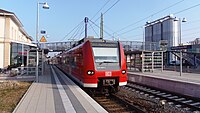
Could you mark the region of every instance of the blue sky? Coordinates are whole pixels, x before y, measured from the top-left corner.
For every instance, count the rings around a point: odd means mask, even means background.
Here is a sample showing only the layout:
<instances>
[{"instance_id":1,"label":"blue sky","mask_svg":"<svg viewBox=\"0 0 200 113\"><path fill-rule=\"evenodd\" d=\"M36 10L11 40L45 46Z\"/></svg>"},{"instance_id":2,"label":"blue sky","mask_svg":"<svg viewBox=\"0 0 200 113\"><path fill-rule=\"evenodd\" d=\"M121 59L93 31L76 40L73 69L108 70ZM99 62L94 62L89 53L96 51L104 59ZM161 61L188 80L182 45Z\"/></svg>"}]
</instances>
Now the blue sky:
<instances>
[{"instance_id":1,"label":"blue sky","mask_svg":"<svg viewBox=\"0 0 200 113\"><path fill-rule=\"evenodd\" d=\"M40 6L40 30L46 30L49 36L47 39L48 42L57 41L68 41L68 39L73 38L73 32L66 37L65 36L76 26L83 20L85 16L86 16L93 21L98 20L95 22L98 26L100 22L100 12L104 13L104 23L105 25L104 30L107 32L103 34L107 39L111 39L113 36L122 40L143 41L143 31L142 27L146 21L152 21L167 15L176 13L175 16L182 18L187 18L187 22L182 24L182 42L187 42L195 39L200 37L200 17L199 13L200 9L200 0L121 0L113 7L106 13L104 12L109 9L117 0L45 0L47 1L42 0L39 2L48 2L50 9L46 10ZM14 12L21 21L22 22L27 33L35 39L36 25L37 0L0 0L0 8L13 12ZM88 35L97 37L96 32L99 36L99 28L94 25L90 22L89 27ZM77 34L75 39L83 38L85 36L81 32L83 25L82 23L77 29L81 29ZM106 6L97 14L98 10L107 2L108 2ZM199 5L197 6L179 13L178 12L196 5ZM178 3L172 7L169 7L176 3ZM92 19L92 18L96 13L97 15ZM166 10L160 11L166 8ZM156 12L160 12L156 14Z\"/></svg>"}]
</instances>

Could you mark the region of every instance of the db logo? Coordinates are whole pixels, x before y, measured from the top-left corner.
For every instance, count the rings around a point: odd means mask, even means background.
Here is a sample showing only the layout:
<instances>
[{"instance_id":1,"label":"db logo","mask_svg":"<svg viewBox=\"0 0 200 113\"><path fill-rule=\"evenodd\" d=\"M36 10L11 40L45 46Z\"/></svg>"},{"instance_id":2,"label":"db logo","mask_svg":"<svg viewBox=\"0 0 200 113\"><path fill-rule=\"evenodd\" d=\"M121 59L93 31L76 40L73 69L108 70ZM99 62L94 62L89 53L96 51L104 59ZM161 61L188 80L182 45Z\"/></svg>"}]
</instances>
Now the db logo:
<instances>
[{"instance_id":1,"label":"db logo","mask_svg":"<svg viewBox=\"0 0 200 113\"><path fill-rule=\"evenodd\" d=\"M112 76L112 72L108 71L110 72L105 72L105 76Z\"/></svg>"}]
</instances>

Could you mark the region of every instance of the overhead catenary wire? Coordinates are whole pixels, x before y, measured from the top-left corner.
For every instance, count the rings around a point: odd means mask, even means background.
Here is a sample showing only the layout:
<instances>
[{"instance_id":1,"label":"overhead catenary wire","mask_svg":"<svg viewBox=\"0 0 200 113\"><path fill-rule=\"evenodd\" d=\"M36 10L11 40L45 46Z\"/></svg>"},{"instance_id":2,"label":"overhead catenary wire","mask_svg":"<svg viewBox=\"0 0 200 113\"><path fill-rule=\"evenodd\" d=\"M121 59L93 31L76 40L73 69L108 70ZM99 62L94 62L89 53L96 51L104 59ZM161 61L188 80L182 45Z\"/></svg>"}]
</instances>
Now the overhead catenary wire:
<instances>
[{"instance_id":1,"label":"overhead catenary wire","mask_svg":"<svg viewBox=\"0 0 200 113\"><path fill-rule=\"evenodd\" d=\"M98 25L89 19L88 25L91 25L88 27L88 31L89 29L92 29L95 33L97 36L100 36L98 34L93 27L92 24L98 28L101 28ZM80 35L82 35L85 32L85 30L81 30L81 32ZM109 33L104 30L104 32L108 33L110 35ZM93 23L91 24L91 23ZM90 22L91 22L91 23Z\"/></svg>"},{"instance_id":2,"label":"overhead catenary wire","mask_svg":"<svg viewBox=\"0 0 200 113\"><path fill-rule=\"evenodd\" d=\"M104 12L102 14L104 15L114 7L120 0L118 0ZM100 16L93 22L95 22L101 18L101 16Z\"/></svg>"},{"instance_id":3,"label":"overhead catenary wire","mask_svg":"<svg viewBox=\"0 0 200 113\"><path fill-rule=\"evenodd\" d=\"M79 35L82 27L78 27L80 28L78 29L76 34L73 36L72 40L76 39L80 39L80 37L77 37L78 33Z\"/></svg>"},{"instance_id":4,"label":"overhead catenary wire","mask_svg":"<svg viewBox=\"0 0 200 113\"><path fill-rule=\"evenodd\" d=\"M68 34L64 36L64 38L59 41L61 41L65 40L65 38L75 30L79 25L83 23L83 21L81 21L78 25L71 30ZM97 12L92 18L92 19L105 7L110 1L111 0L108 0ZM107 11L111 9L119 0L117 2L110 7ZM84 31L83 30L80 34L80 35L83 34ZM93 30L92 25L90 25L90 26ZM95 31L95 33L96 33L96 32Z\"/></svg>"},{"instance_id":5,"label":"overhead catenary wire","mask_svg":"<svg viewBox=\"0 0 200 113\"><path fill-rule=\"evenodd\" d=\"M120 0L118 0L104 12L102 14L104 15L105 14L113 8ZM97 14L107 5L110 0L109 1L105 3L102 7L96 14ZM94 23L102 17L100 15L94 22ZM94 18L90 19L93 20L93 19ZM89 26L92 27L92 26L93 25ZM106 28L108 28L107 26ZM105 24L104 25L105 27ZM110 29L110 28L109 27L109 29ZM104 31L105 33L105 30ZM112 31L113 31L113 30L112 29ZM107 31L107 33L108 33L108 32ZM110 34L109 35L110 37Z\"/></svg>"},{"instance_id":6,"label":"overhead catenary wire","mask_svg":"<svg viewBox=\"0 0 200 113\"><path fill-rule=\"evenodd\" d=\"M198 26L198 27L186 29L182 30L182 31L186 32L194 30L200 29L200 26ZM142 34L135 34L137 35L129 36L125 36L128 37L136 37L144 35ZM189 34L189 35L192 34L194 33L190 33ZM136 26L135 30L137 28ZM188 33L186 34L187 36L188 34ZM182 35L186 36L183 34L182 34ZM197 32L193 32L195 33Z\"/></svg>"},{"instance_id":7,"label":"overhead catenary wire","mask_svg":"<svg viewBox=\"0 0 200 113\"><path fill-rule=\"evenodd\" d=\"M89 22L90 27L92 28L94 32L97 36L98 37L99 37L98 33L97 33L91 24Z\"/></svg>"},{"instance_id":8,"label":"overhead catenary wire","mask_svg":"<svg viewBox=\"0 0 200 113\"><path fill-rule=\"evenodd\" d=\"M99 13L110 1L111 0L108 0L97 12L91 19L91 20L95 19L93 18L96 17L97 13L98 15ZM91 24L88 29L92 28L93 29ZM100 18L100 17L99 16L99 18Z\"/></svg>"},{"instance_id":9,"label":"overhead catenary wire","mask_svg":"<svg viewBox=\"0 0 200 113\"><path fill-rule=\"evenodd\" d=\"M185 22L184 25L185 27L185 25L189 25L193 24L200 23L200 19L196 19L198 20L194 20L189 22Z\"/></svg>"},{"instance_id":10,"label":"overhead catenary wire","mask_svg":"<svg viewBox=\"0 0 200 113\"><path fill-rule=\"evenodd\" d=\"M97 14L110 2L110 0L108 0L97 12L91 19L91 20L95 19L93 18L96 17Z\"/></svg>"},{"instance_id":11,"label":"overhead catenary wire","mask_svg":"<svg viewBox=\"0 0 200 113\"><path fill-rule=\"evenodd\" d=\"M190 7L184 9L180 11L174 13L174 14L178 14L191 9L196 7L200 6L200 2L199 4L194 5Z\"/></svg>"},{"instance_id":12,"label":"overhead catenary wire","mask_svg":"<svg viewBox=\"0 0 200 113\"><path fill-rule=\"evenodd\" d=\"M185 31L182 33L183 36L190 35L195 33L200 33L199 31L200 27L199 26L191 29L186 29L182 31ZM194 31L194 32L189 32L189 31ZM197 30L197 31L194 31L194 30ZM189 33L188 32L189 32Z\"/></svg>"},{"instance_id":13,"label":"overhead catenary wire","mask_svg":"<svg viewBox=\"0 0 200 113\"><path fill-rule=\"evenodd\" d=\"M194 27L196 28L192 28L183 30L181 30L187 32L188 31L197 30L195 29L200 29L200 27ZM124 34L133 30L135 30L140 27L136 27L132 29L123 33L119 34L120 35ZM137 35L138 34L131 36L125 36L128 37L135 37L142 36L144 34L139 34ZM189 33L185 34L181 34L184 36L194 34L198 33L196 32L192 33L187 34Z\"/></svg>"},{"instance_id":14,"label":"overhead catenary wire","mask_svg":"<svg viewBox=\"0 0 200 113\"><path fill-rule=\"evenodd\" d=\"M106 10L103 14L105 14L115 6L120 0L117 0L111 7Z\"/></svg>"},{"instance_id":15,"label":"overhead catenary wire","mask_svg":"<svg viewBox=\"0 0 200 113\"><path fill-rule=\"evenodd\" d=\"M127 31L124 32L119 34L120 35L122 35L132 31L142 27L143 26L140 26L136 27Z\"/></svg>"},{"instance_id":16,"label":"overhead catenary wire","mask_svg":"<svg viewBox=\"0 0 200 113\"><path fill-rule=\"evenodd\" d=\"M115 31L118 32L122 31L132 26L145 20L151 17L164 11L179 4L183 2L184 1L186 0L182 0L180 1L179 1L163 9L148 16L142 19L135 22L124 27L119 30Z\"/></svg>"},{"instance_id":17,"label":"overhead catenary wire","mask_svg":"<svg viewBox=\"0 0 200 113\"><path fill-rule=\"evenodd\" d=\"M130 38L133 39L133 37L135 42L137 40L135 39L140 40L141 40L141 36L143 36L143 34L135 34L137 35L127 36L121 39L122 40L129 40ZM140 42L142 41L137 41Z\"/></svg>"},{"instance_id":18,"label":"overhead catenary wire","mask_svg":"<svg viewBox=\"0 0 200 113\"><path fill-rule=\"evenodd\" d=\"M181 30L185 32L186 32L194 30L200 29L199 25L198 27L194 27L196 28L193 27L188 29ZM138 34L131 36L125 36L127 37L123 39L126 39L128 37L136 37L144 35L145 34L139 34L137 35ZM197 34L199 32L195 32L193 33L181 34L184 36L192 35L193 34ZM139 27L136 27L126 32L119 34L120 35L124 34L133 30L135 30ZM198 21L193 21L196 22ZM183 23L186 24L188 23Z\"/></svg>"},{"instance_id":19,"label":"overhead catenary wire","mask_svg":"<svg viewBox=\"0 0 200 113\"><path fill-rule=\"evenodd\" d=\"M186 0L182 0L180 1L175 3L170 6L159 11L155 13L154 13L146 18L142 20L138 21L132 24L140 23L139 22L144 20L155 15L168 9L174 6L175 6L180 3ZM185 9L182 10L174 13L174 14L178 14L188 10L194 8L198 6L200 6L200 4L195 4L197 5L194 5ZM111 8L112 10L112 6L113 7L121 0L117 0L111 7L106 10L103 14L107 13ZM126 31L120 34L118 34L118 36L124 34L125 34L135 29L134 27L133 29ZM111 34L107 32L109 35L109 36L113 36ZM115 32L112 34L116 34L119 32ZM98 24L95 23L94 25L96 26ZM91 24L90 27L91 25L91 29L95 29L93 28L92 28ZM97 14L93 15L96 16L96 15ZM97 21L99 19L98 17ZM138 28L140 27L135 27ZM64 39L66 38L65 36ZM106 3L108 3L107 1ZM99 10L98 12L100 12ZM130 26L132 26L131 24Z\"/></svg>"},{"instance_id":20,"label":"overhead catenary wire","mask_svg":"<svg viewBox=\"0 0 200 113\"><path fill-rule=\"evenodd\" d=\"M194 33L190 33L183 35L185 36L180 38L184 39L184 42L188 42L189 40L185 40L187 39L191 39L190 40L191 41L192 38L193 40L197 38L199 38L200 34L199 32L192 32ZM194 36L191 36L192 35Z\"/></svg>"},{"instance_id":21,"label":"overhead catenary wire","mask_svg":"<svg viewBox=\"0 0 200 113\"><path fill-rule=\"evenodd\" d=\"M143 36L143 34L134 34L136 35L126 36L126 38L131 37L136 37Z\"/></svg>"},{"instance_id":22,"label":"overhead catenary wire","mask_svg":"<svg viewBox=\"0 0 200 113\"><path fill-rule=\"evenodd\" d=\"M103 16L105 14L115 6L120 0L117 0L114 4L107 9L103 14L102 12ZM109 2L110 0L106 2L102 7L92 18L92 19L89 20L91 20L104 8ZM98 17L95 21L94 23L93 21L91 21L94 25L100 27L95 23L97 20L99 20L101 17L102 16ZM92 28L93 30L92 25L91 25L87 28L90 29ZM108 36L111 36L109 33L104 30L104 32L105 32L110 35ZM104 23L104 25L105 25L105 24Z\"/></svg>"},{"instance_id":23,"label":"overhead catenary wire","mask_svg":"<svg viewBox=\"0 0 200 113\"><path fill-rule=\"evenodd\" d=\"M194 27L182 30L183 31L188 32L186 31L191 31L195 30L200 29L200 26L196 26L198 27Z\"/></svg>"},{"instance_id":24,"label":"overhead catenary wire","mask_svg":"<svg viewBox=\"0 0 200 113\"><path fill-rule=\"evenodd\" d=\"M59 41L61 41L65 40L72 32L82 24L83 24L83 21L82 21L69 32Z\"/></svg>"},{"instance_id":25,"label":"overhead catenary wire","mask_svg":"<svg viewBox=\"0 0 200 113\"><path fill-rule=\"evenodd\" d=\"M114 34L116 34L116 36L121 36L117 33L116 33L110 28L106 25L104 23L104 28L108 29L109 30L113 33L113 36L114 38Z\"/></svg>"},{"instance_id":26,"label":"overhead catenary wire","mask_svg":"<svg viewBox=\"0 0 200 113\"><path fill-rule=\"evenodd\" d=\"M176 12L172 14L178 14L186 11L194 8L200 6L200 2L199 4L194 5L184 9ZM170 7L174 6L184 1L185 0L181 0L183 1L180 1L176 3L171 6ZM131 31L131 30L124 32L120 34L119 35L127 33ZM135 23L134 24L138 23L141 21L145 20L146 18L147 20L147 17L145 18L144 19L139 21ZM132 24L128 26L126 27L129 27L133 25L133 24ZM122 28L124 29L120 29L123 30L127 28ZM164 8L166 9L170 8L168 7L169 8ZM159 13L157 12L158 13L153 13L155 14ZM133 30L135 30L134 28ZM161 11L162 11L162 10L161 9ZM149 15L149 17L150 17L150 16ZM137 27L136 26L136 28L137 28ZM118 32L119 32L119 31L118 30Z\"/></svg>"},{"instance_id":27,"label":"overhead catenary wire","mask_svg":"<svg viewBox=\"0 0 200 113\"><path fill-rule=\"evenodd\" d=\"M89 21L97 27L100 28L100 26L99 26L94 22L89 19ZM106 31L104 30L103 30L105 33L112 37L112 35Z\"/></svg>"},{"instance_id":28,"label":"overhead catenary wire","mask_svg":"<svg viewBox=\"0 0 200 113\"><path fill-rule=\"evenodd\" d=\"M164 11L182 2L186 0L182 0L180 1L175 3L166 8L163 9L155 13L154 13L147 17L132 24L127 26L126 27L121 29L120 31L121 31L135 24L147 19L150 17L152 17L152 16ZM139 28L143 26L140 26L136 27L132 29L119 34L120 33L114 32L113 33L113 34L117 34L119 36L123 34L125 34L132 31L133 30L137 30L135 29ZM115 5L119 2L119 0L113 4L109 9L102 14L108 13L106 12L108 11ZM96 20L94 21L96 22L100 17Z\"/></svg>"},{"instance_id":29,"label":"overhead catenary wire","mask_svg":"<svg viewBox=\"0 0 200 113\"><path fill-rule=\"evenodd\" d=\"M199 25L198 27L194 27L187 29L181 30L184 32L186 32L194 30L200 29ZM184 34L181 35L186 36L196 34L198 34L197 30L196 32ZM138 34L131 36L125 36L127 37L123 39L126 39L128 37L136 37L144 35L145 34L139 34L137 35ZM129 31L122 33L123 34L127 33ZM137 28L139 27L137 27L133 29L131 29L133 30ZM194 21L192 22L196 22L198 21ZM186 24L185 22L184 24ZM119 35L121 35L120 33ZM185 39L184 37L183 39ZM130 31L131 31L131 30L130 30Z\"/></svg>"},{"instance_id":30,"label":"overhead catenary wire","mask_svg":"<svg viewBox=\"0 0 200 113\"><path fill-rule=\"evenodd\" d=\"M84 33L85 29L84 31L84 26L83 26L80 31L82 32L79 34L80 39L81 38L83 33Z\"/></svg>"},{"instance_id":31,"label":"overhead catenary wire","mask_svg":"<svg viewBox=\"0 0 200 113\"><path fill-rule=\"evenodd\" d=\"M187 33L188 34L183 34L184 37L183 38L186 36L191 35L195 35L193 34L197 35L195 34L200 34L200 32L196 31L195 32Z\"/></svg>"},{"instance_id":32,"label":"overhead catenary wire","mask_svg":"<svg viewBox=\"0 0 200 113\"><path fill-rule=\"evenodd\" d=\"M73 34L68 40L75 40L77 35L79 34L80 30L83 25L80 25ZM78 38L78 37L77 36L77 38Z\"/></svg>"}]
</instances>

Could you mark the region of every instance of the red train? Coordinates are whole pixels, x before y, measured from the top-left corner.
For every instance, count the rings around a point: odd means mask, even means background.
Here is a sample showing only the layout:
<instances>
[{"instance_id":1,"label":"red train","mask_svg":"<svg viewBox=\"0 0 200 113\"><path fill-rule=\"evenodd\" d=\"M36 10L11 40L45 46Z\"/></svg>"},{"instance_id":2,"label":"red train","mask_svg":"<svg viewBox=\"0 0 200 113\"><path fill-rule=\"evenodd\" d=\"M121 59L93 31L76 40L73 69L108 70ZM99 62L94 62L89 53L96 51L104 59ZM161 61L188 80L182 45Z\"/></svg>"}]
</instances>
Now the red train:
<instances>
[{"instance_id":1,"label":"red train","mask_svg":"<svg viewBox=\"0 0 200 113\"><path fill-rule=\"evenodd\" d=\"M102 39L92 38L85 38L81 40L80 40L76 46L71 49L67 51L62 53L58 58L57 56L58 63L57 67L58 65L59 68L70 76L83 87L91 89L92 88L96 89L100 89L102 91L118 91L118 86L122 86L127 84L127 75L126 62L124 54L124 51L121 43L117 41L107 41Z\"/></svg>"}]
</instances>

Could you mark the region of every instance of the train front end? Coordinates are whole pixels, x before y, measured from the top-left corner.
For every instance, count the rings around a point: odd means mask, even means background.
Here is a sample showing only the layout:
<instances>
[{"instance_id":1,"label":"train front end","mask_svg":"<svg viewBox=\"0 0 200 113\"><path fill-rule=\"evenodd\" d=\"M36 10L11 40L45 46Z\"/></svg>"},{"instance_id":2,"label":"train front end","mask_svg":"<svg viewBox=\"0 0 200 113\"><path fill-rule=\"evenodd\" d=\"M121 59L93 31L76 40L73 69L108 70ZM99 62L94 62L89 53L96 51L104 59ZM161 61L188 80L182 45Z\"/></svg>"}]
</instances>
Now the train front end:
<instances>
[{"instance_id":1,"label":"train front end","mask_svg":"<svg viewBox=\"0 0 200 113\"><path fill-rule=\"evenodd\" d=\"M95 87L99 89L103 92L114 92L118 91L118 87L121 86L126 85L127 83L127 75L126 62L122 45L118 42L117 41L113 42L110 41L108 42L104 40L100 41L90 41L90 43L88 43L88 49L90 45L91 50L87 50L87 56L89 56L87 61L85 69L86 69L86 76L85 82L91 83L94 84L90 87ZM91 53L91 55L88 54Z\"/></svg>"}]
</instances>

